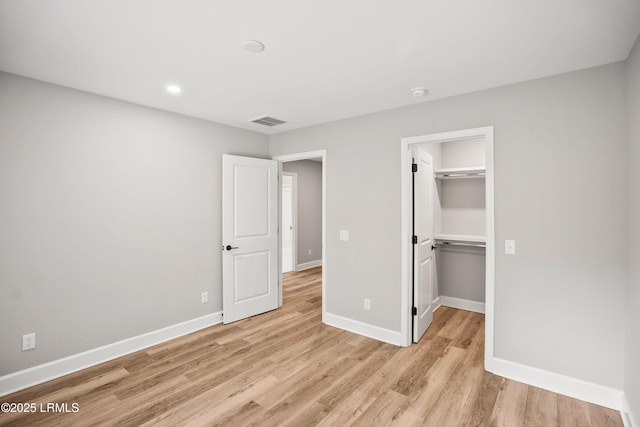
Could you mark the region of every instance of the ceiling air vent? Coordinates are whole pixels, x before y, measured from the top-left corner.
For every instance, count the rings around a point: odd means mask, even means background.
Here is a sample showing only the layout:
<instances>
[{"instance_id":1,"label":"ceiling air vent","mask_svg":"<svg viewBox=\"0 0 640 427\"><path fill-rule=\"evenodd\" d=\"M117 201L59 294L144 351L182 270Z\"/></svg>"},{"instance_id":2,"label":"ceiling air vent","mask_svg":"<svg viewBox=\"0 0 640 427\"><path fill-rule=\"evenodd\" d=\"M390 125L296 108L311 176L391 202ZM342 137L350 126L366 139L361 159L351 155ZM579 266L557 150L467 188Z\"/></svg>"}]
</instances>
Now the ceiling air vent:
<instances>
[{"instance_id":1,"label":"ceiling air vent","mask_svg":"<svg viewBox=\"0 0 640 427\"><path fill-rule=\"evenodd\" d=\"M251 121L251 122L264 125L267 126L274 126L282 124L287 122L267 116L263 116L249 121Z\"/></svg>"}]
</instances>

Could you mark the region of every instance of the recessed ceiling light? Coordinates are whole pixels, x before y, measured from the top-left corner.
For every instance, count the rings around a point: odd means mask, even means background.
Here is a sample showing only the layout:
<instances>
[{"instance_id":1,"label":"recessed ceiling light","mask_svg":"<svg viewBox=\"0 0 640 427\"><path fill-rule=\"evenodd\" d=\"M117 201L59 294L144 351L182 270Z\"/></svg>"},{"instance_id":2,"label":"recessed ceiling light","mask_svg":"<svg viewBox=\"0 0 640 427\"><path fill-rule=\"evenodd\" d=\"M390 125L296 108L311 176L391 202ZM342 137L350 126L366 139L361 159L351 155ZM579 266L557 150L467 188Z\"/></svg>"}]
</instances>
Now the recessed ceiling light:
<instances>
[{"instance_id":1,"label":"recessed ceiling light","mask_svg":"<svg viewBox=\"0 0 640 427\"><path fill-rule=\"evenodd\" d=\"M247 40L243 42L243 45L244 49L248 51L253 53L257 53L262 52L265 48L264 44L262 42L255 40Z\"/></svg>"},{"instance_id":2,"label":"recessed ceiling light","mask_svg":"<svg viewBox=\"0 0 640 427\"><path fill-rule=\"evenodd\" d=\"M427 94L428 92L425 88L419 87L417 87L410 90L413 96L416 97L421 97Z\"/></svg>"},{"instance_id":3,"label":"recessed ceiling light","mask_svg":"<svg viewBox=\"0 0 640 427\"><path fill-rule=\"evenodd\" d=\"M182 91L182 90L179 86L175 85L170 85L166 86L166 91L172 94L176 95L181 93Z\"/></svg>"}]
</instances>

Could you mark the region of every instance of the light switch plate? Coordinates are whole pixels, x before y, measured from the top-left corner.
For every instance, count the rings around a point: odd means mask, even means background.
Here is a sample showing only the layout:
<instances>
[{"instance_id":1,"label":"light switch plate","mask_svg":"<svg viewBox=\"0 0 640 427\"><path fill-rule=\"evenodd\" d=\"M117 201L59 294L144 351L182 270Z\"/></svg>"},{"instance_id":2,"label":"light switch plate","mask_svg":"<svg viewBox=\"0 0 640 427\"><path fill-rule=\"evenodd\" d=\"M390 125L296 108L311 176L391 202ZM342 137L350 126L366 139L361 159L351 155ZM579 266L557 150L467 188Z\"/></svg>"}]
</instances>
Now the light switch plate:
<instances>
[{"instance_id":1,"label":"light switch plate","mask_svg":"<svg viewBox=\"0 0 640 427\"><path fill-rule=\"evenodd\" d=\"M515 240L505 240L505 254L510 255L515 255L516 251L516 244Z\"/></svg>"},{"instance_id":2,"label":"light switch plate","mask_svg":"<svg viewBox=\"0 0 640 427\"><path fill-rule=\"evenodd\" d=\"M347 230L340 230L340 234L339 235L340 241L349 241L349 231Z\"/></svg>"}]
</instances>

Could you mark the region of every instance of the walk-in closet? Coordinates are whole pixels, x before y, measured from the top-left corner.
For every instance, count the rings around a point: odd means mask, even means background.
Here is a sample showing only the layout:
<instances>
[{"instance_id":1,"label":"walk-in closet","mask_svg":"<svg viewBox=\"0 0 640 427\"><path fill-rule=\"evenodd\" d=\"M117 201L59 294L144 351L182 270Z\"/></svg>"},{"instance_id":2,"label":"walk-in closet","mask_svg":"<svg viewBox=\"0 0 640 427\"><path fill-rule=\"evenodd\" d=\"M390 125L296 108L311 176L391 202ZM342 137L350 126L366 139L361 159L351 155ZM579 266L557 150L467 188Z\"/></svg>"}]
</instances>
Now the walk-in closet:
<instances>
[{"instance_id":1,"label":"walk-in closet","mask_svg":"<svg viewBox=\"0 0 640 427\"><path fill-rule=\"evenodd\" d=\"M431 272L433 282L432 293L434 308L441 305L484 313L485 301L486 192L485 186L486 166L486 147L484 138L473 138L425 144L414 146L414 152L421 150L429 154L432 160L433 170L431 195L416 195L427 198L426 203L416 204L417 210L415 214L433 219L433 258Z\"/></svg>"}]
</instances>

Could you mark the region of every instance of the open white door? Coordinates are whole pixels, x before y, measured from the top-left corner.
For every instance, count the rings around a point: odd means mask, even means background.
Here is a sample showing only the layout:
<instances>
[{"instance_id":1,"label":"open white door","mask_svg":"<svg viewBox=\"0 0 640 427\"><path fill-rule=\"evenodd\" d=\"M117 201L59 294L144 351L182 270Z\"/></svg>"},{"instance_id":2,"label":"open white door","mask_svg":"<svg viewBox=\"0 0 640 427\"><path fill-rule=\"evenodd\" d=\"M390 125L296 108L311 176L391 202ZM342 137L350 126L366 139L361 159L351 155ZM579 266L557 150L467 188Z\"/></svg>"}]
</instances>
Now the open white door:
<instances>
[{"instance_id":1,"label":"open white door","mask_svg":"<svg viewBox=\"0 0 640 427\"><path fill-rule=\"evenodd\" d=\"M433 316L432 297L434 265L434 211L433 207L434 187L434 176L433 159L430 154L415 147L414 152L414 163L418 168L413 174L414 205L414 241L413 250L414 254L413 311L413 341L418 342L431 323Z\"/></svg>"},{"instance_id":2,"label":"open white door","mask_svg":"<svg viewBox=\"0 0 640 427\"><path fill-rule=\"evenodd\" d=\"M278 308L278 206L277 161L228 155L223 155L222 198L223 300L223 323L229 323Z\"/></svg>"}]
</instances>

